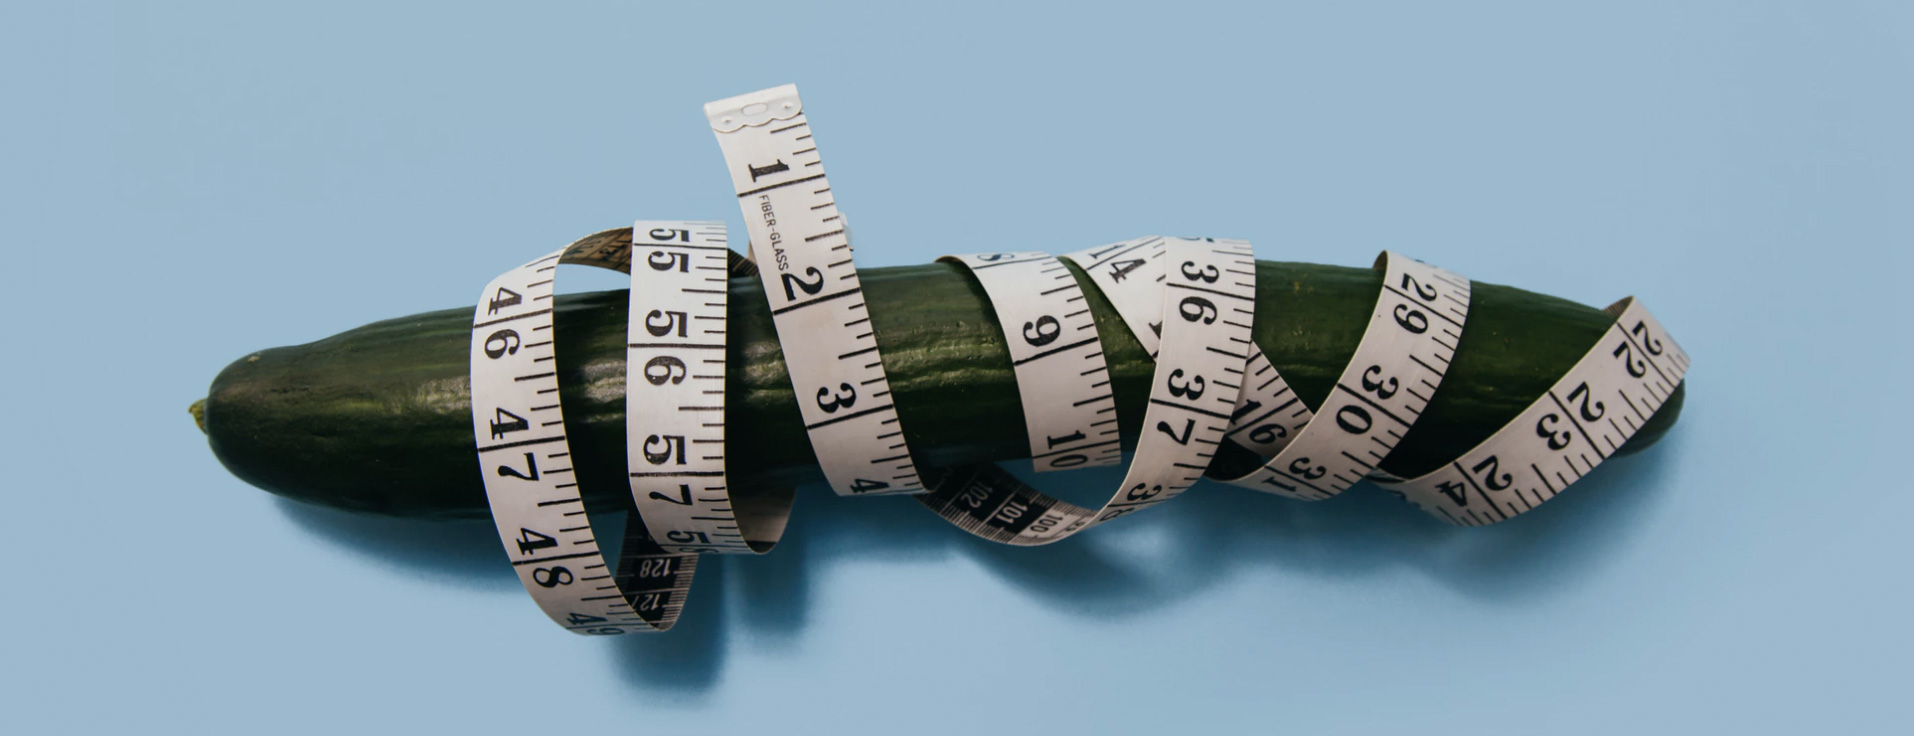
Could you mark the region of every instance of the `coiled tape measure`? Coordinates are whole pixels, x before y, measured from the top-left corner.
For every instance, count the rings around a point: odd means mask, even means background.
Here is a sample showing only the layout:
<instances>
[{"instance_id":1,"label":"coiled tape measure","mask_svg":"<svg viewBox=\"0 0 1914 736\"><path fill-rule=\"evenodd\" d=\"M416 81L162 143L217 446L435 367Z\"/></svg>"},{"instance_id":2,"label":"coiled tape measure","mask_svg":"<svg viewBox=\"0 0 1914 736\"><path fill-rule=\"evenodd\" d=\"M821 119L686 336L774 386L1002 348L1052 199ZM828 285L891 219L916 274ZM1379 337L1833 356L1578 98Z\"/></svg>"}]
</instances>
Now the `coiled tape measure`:
<instances>
[{"instance_id":1,"label":"coiled tape measure","mask_svg":"<svg viewBox=\"0 0 1914 736\"><path fill-rule=\"evenodd\" d=\"M1111 380L1090 309L1068 262L1087 274L1156 363L1144 423L1129 469L1107 503L1093 510L1051 498L992 464L919 472L906 445L857 275L850 239L796 88L787 85L705 105L749 229L753 260L731 251L721 222L648 221L596 234L498 276L482 293L472 326L471 381L474 438L496 527L521 581L547 615L574 633L604 635L669 629L684 605L700 553L766 553L784 532L792 496L788 490L746 509L732 503L724 475L727 279L756 274L763 284L808 435L830 486L841 495L913 494L931 511L972 534L1012 545L1043 545L1176 497L1201 479L1225 439L1262 455L1261 467L1223 482L1302 500L1327 499L1366 478L1454 525L1502 521L1540 505L1618 450L1670 396L1689 366L1689 357L1637 300L1627 297L1608 308L1616 323L1579 362L1518 417L1452 463L1418 478L1398 478L1377 469L1438 391L1468 319L1471 287L1463 276L1389 252L1376 260L1385 282L1357 349L1322 405L1312 409L1299 400L1252 339L1257 269L1248 242L1153 236L1070 253L1010 252L950 256L981 283L1005 335L1025 415L1033 471L1112 465L1122 458ZM631 274L627 379L627 461L634 504L615 569L600 550L574 479L558 388L552 325L555 268L562 263L600 266Z\"/></svg>"}]
</instances>

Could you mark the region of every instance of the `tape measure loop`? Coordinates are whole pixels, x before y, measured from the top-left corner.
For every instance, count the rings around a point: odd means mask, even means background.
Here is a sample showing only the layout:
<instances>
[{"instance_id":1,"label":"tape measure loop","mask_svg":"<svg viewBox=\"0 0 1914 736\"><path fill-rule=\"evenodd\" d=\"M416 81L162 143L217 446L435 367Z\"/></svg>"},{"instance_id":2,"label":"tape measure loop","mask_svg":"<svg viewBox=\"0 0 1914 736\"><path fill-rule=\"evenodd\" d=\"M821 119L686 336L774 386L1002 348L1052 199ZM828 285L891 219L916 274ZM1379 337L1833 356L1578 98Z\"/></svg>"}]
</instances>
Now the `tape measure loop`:
<instances>
[{"instance_id":1,"label":"tape measure loop","mask_svg":"<svg viewBox=\"0 0 1914 736\"><path fill-rule=\"evenodd\" d=\"M609 635L670 629L683 606L696 568L696 556L669 552L652 541L637 515L628 516L618 570L612 569L601 552L575 479L558 384L552 310L558 264L574 263L630 272L630 240L600 232L500 275L485 287L475 311L470 353L472 418L480 468L497 531L522 583L548 617L566 629L583 635Z\"/></svg>"}]
</instances>

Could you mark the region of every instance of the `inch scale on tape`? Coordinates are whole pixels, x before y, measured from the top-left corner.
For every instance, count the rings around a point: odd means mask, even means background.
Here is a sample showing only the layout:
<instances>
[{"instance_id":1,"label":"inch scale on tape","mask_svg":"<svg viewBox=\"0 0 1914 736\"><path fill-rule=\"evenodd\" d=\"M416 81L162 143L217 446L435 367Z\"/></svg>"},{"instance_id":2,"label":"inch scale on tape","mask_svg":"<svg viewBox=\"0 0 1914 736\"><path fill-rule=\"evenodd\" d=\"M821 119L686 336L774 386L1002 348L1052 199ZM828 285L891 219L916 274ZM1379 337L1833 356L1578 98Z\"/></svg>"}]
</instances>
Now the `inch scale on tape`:
<instances>
[{"instance_id":1,"label":"inch scale on tape","mask_svg":"<svg viewBox=\"0 0 1914 736\"><path fill-rule=\"evenodd\" d=\"M1555 495L1618 450L1658 410L1682 380L1689 366L1689 357L1639 301L1630 296L1606 309L1618 318L1597 344L1539 399L1491 437L1445 467L1414 479L1376 478L1378 484L1433 514L1459 525L1481 525L1501 521L1530 510Z\"/></svg>"},{"instance_id":2,"label":"inch scale on tape","mask_svg":"<svg viewBox=\"0 0 1914 736\"><path fill-rule=\"evenodd\" d=\"M1061 257L1080 266L1110 301L1141 345L1153 359L1157 356L1162 325L1158 307L1160 287L1170 275L1163 270L1164 237L1145 237L1067 254ZM1244 447L1267 457L1281 451L1312 416L1310 409L1298 399L1259 347L1251 344L1249 361L1226 437ZM1253 263L1247 268L1236 268L1213 275L1253 281L1256 276ZM1237 314L1245 321L1254 314L1247 315Z\"/></svg>"},{"instance_id":3,"label":"inch scale on tape","mask_svg":"<svg viewBox=\"0 0 1914 736\"><path fill-rule=\"evenodd\" d=\"M482 478L499 536L525 588L551 619L575 633L603 635L667 629L676 621L695 573L696 556L669 553L651 542L634 514L628 521L618 568L609 568L592 531L574 473L559 394L552 303L557 265L573 263L630 271L629 244L606 240L600 233L502 274L487 285L476 309L470 351L473 426Z\"/></svg>"},{"instance_id":4,"label":"inch scale on tape","mask_svg":"<svg viewBox=\"0 0 1914 736\"><path fill-rule=\"evenodd\" d=\"M946 256L939 260L965 265L982 286L1003 330L1021 397L1034 470L1038 472L1116 464L1122 456L1114 399L1106 363L1093 316L1074 277L1058 259L1040 251Z\"/></svg>"},{"instance_id":5,"label":"inch scale on tape","mask_svg":"<svg viewBox=\"0 0 1914 736\"><path fill-rule=\"evenodd\" d=\"M846 231L795 86L787 85L706 104L705 113L719 142L750 234L762 281L808 435L829 484L841 495L875 495L922 492L923 486L907 448L858 279Z\"/></svg>"},{"instance_id":6,"label":"inch scale on tape","mask_svg":"<svg viewBox=\"0 0 1914 736\"><path fill-rule=\"evenodd\" d=\"M1158 290L1163 333L1141 440L1118 491L1100 509L1089 509L1051 498L989 464L970 467L942 476L934 492L918 497L923 504L958 527L994 541L1023 546L1046 544L1174 498L1200 479L1221 442L1237 391L1226 388L1241 379L1250 343L1250 324L1224 318L1254 303L1254 282L1246 279L1214 280L1227 269L1243 270L1254 265L1247 242L1176 239L1164 244L1170 260L1183 266L1178 277ZM1022 399L1027 414L1041 399L1024 392Z\"/></svg>"}]
</instances>

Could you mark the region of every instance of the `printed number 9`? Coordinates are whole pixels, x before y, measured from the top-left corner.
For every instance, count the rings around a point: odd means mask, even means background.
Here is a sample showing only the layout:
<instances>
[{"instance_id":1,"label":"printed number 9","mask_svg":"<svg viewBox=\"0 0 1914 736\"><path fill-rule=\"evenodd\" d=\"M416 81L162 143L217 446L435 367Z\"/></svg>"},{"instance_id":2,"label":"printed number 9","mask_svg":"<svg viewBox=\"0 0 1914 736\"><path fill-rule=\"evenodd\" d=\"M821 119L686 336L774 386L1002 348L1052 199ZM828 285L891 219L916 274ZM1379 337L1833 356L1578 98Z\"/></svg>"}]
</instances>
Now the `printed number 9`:
<instances>
[{"instance_id":1,"label":"printed number 9","mask_svg":"<svg viewBox=\"0 0 1914 736\"><path fill-rule=\"evenodd\" d=\"M1060 322L1052 316L1045 315L1032 322L1026 322L1023 328L1023 336L1028 344L1032 346L1043 346L1055 341L1060 335Z\"/></svg>"}]
</instances>

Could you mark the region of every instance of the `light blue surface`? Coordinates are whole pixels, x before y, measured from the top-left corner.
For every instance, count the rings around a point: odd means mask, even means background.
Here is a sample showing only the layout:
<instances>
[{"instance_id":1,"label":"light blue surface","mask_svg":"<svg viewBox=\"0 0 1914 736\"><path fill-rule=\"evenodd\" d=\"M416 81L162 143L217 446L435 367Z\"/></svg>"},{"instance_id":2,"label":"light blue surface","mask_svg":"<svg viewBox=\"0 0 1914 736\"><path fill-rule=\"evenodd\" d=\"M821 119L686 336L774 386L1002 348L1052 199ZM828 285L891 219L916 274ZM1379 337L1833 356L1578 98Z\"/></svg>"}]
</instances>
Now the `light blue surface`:
<instances>
[{"instance_id":1,"label":"light blue surface","mask_svg":"<svg viewBox=\"0 0 1914 736\"><path fill-rule=\"evenodd\" d=\"M386 3L0 7L0 222L6 247L4 605L0 605L0 732L691 734L1171 731L1191 724L1230 732L1475 733L1906 732L1911 613L1907 439L1908 248L1914 239L1914 14L1906 3L1599 3L1571 11L1520 3L1163 4L1041 10L1018 3L804 9L798 4L387 7ZM1248 237L1263 258L1360 265L1392 247L1472 276L1601 305L1630 292L1643 298L1696 358L1685 417L1659 448L1614 464L1531 516L1487 530L1451 530L1370 487L1312 506L1208 484L1164 508L1048 549L1003 549L970 539L901 499L840 500L806 488L790 539L769 557L711 562L680 631L619 641L575 638L547 624L507 570L490 529L358 518L274 500L223 471L183 411L225 363L260 347L308 341L375 319L467 304L490 276L576 236L641 217L738 218L701 102L787 82L800 84L866 266L919 263L944 253L1015 247L1061 251L1152 232Z\"/></svg>"}]
</instances>

